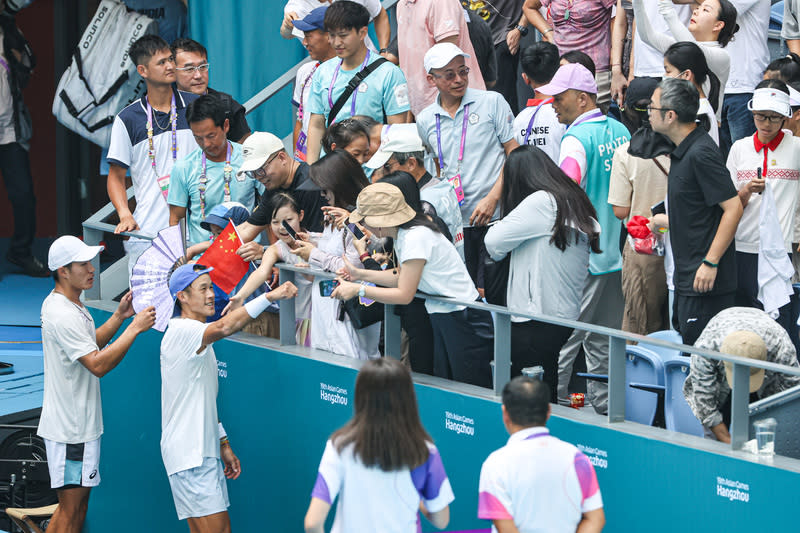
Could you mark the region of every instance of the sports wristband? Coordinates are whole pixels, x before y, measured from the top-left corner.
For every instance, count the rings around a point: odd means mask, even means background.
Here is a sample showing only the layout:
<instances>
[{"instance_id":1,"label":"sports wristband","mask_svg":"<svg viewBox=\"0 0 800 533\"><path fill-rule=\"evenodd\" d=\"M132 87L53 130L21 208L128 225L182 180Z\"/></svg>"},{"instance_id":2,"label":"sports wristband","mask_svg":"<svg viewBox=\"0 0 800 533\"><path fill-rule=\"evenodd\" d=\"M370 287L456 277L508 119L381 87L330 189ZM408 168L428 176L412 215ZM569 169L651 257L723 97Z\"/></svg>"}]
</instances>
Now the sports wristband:
<instances>
[{"instance_id":1,"label":"sports wristband","mask_svg":"<svg viewBox=\"0 0 800 533\"><path fill-rule=\"evenodd\" d=\"M227 435L225 430L221 422L218 422L218 435L220 440L226 439Z\"/></svg>"},{"instance_id":2,"label":"sports wristband","mask_svg":"<svg viewBox=\"0 0 800 533\"><path fill-rule=\"evenodd\" d=\"M704 258L702 261L702 263L712 268L718 268L718 263L714 263Z\"/></svg>"},{"instance_id":3,"label":"sports wristband","mask_svg":"<svg viewBox=\"0 0 800 533\"><path fill-rule=\"evenodd\" d=\"M365 259L369 258L370 256L370 255L367 251L359 256L360 261L363 263Z\"/></svg>"},{"instance_id":4,"label":"sports wristband","mask_svg":"<svg viewBox=\"0 0 800 533\"><path fill-rule=\"evenodd\" d=\"M244 307L249 316L254 319L258 317L271 303L267 298L265 294L263 298L259 297L253 299L245 304Z\"/></svg>"}]
</instances>

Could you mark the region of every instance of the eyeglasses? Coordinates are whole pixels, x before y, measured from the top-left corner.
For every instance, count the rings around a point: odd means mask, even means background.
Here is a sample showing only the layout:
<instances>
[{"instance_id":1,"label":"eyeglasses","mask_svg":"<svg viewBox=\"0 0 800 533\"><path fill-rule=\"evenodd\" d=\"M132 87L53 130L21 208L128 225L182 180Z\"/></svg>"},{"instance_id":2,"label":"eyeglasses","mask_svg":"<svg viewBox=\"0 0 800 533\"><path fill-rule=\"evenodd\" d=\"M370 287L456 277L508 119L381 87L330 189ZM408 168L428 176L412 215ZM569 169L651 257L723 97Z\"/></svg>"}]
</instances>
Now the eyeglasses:
<instances>
[{"instance_id":1,"label":"eyeglasses","mask_svg":"<svg viewBox=\"0 0 800 533\"><path fill-rule=\"evenodd\" d=\"M663 111L676 111L672 108L667 108L655 107L651 104L648 104L646 108L648 112L656 110Z\"/></svg>"},{"instance_id":2,"label":"eyeglasses","mask_svg":"<svg viewBox=\"0 0 800 533\"><path fill-rule=\"evenodd\" d=\"M786 117L779 115L767 115L760 113L753 113L753 117L755 121L762 122L768 122L772 124L776 124L780 123L785 120Z\"/></svg>"},{"instance_id":3,"label":"eyeglasses","mask_svg":"<svg viewBox=\"0 0 800 533\"><path fill-rule=\"evenodd\" d=\"M210 65L207 63L195 66L188 66L174 69L175 70L188 73L194 74L198 72L203 73L208 72Z\"/></svg>"},{"instance_id":4,"label":"eyeglasses","mask_svg":"<svg viewBox=\"0 0 800 533\"><path fill-rule=\"evenodd\" d=\"M266 179L266 170L274 159L280 154L281 151L277 152L270 158L259 168L253 171L246 171L245 174L248 178L253 179Z\"/></svg>"},{"instance_id":5,"label":"eyeglasses","mask_svg":"<svg viewBox=\"0 0 800 533\"><path fill-rule=\"evenodd\" d=\"M393 172L393 169L395 165L399 165L398 161L394 159L390 159L390 160L386 162L383 166L384 173L389 173Z\"/></svg>"},{"instance_id":6,"label":"eyeglasses","mask_svg":"<svg viewBox=\"0 0 800 533\"><path fill-rule=\"evenodd\" d=\"M457 75L462 78L466 78L470 72L470 67L465 67L457 71L448 71L444 74L441 75L432 73L431 76L438 78L443 78L445 81L450 82L454 80Z\"/></svg>"}]
</instances>

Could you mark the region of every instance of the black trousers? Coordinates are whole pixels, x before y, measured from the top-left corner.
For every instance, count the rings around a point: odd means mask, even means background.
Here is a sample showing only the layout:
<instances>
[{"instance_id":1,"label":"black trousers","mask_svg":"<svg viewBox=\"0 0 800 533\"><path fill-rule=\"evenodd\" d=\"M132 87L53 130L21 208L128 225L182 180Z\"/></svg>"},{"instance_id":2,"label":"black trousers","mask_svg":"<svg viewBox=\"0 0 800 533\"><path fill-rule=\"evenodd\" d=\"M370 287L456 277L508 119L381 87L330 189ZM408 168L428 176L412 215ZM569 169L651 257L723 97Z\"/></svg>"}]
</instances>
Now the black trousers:
<instances>
[{"instance_id":1,"label":"black trousers","mask_svg":"<svg viewBox=\"0 0 800 533\"><path fill-rule=\"evenodd\" d=\"M0 145L0 173L2 173L9 200L12 206L14 221L14 230L9 249L9 255L26 256L31 254L31 247L35 235L36 227L35 200L28 152L17 142Z\"/></svg>"},{"instance_id":2,"label":"black trousers","mask_svg":"<svg viewBox=\"0 0 800 533\"><path fill-rule=\"evenodd\" d=\"M763 305L758 299L758 254L736 251L736 257L738 278L735 305L743 307L751 307L763 310ZM797 338L798 334L796 322L792 318L792 303L791 301L779 309L779 315L776 320L788 333L793 343L797 346Z\"/></svg>"},{"instance_id":3,"label":"black trousers","mask_svg":"<svg viewBox=\"0 0 800 533\"><path fill-rule=\"evenodd\" d=\"M412 371L430 375L434 375L434 336L430 318L422 299L415 298L410 304L398 307L397 313L400 317L401 326L408 336L409 346L409 358Z\"/></svg>"},{"instance_id":4,"label":"black trousers","mask_svg":"<svg viewBox=\"0 0 800 533\"><path fill-rule=\"evenodd\" d=\"M486 311L469 308L449 313L431 313L430 318L434 336L434 375L440 377L489 388L493 387L490 362L493 358L493 346L494 332L491 314Z\"/></svg>"},{"instance_id":5,"label":"black trousers","mask_svg":"<svg viewBox=\"0 0 800 533\"><path fill-rule=\"evenodd\" d=\"M557 403L558 369L559 352L572 333L572 328L530 320L525 322L511 322L511 378L520 375L523 368L540 365L544 370L544 381L550 386L550 403Z\"/></svg>"},{"instance_id":6,"label":"black trousers","mask_svg":"<svg viewBox=\"0 0 800 533\"><path fill-rule=\"evenodd\" d=\"M683 343L687 345L693 345L711 318L721 311L735 305L735 292L718 295L709 295L685 296L676 292L673 307L673 326L681 335Z\"/></svg>"},{"instance_id":7,"label":"black trousers","mask_svg":"<svg viewBox=\"0 0 800 533\"><path fill-rule=\"evenodd\" d=\"M476 287L480 289L484 288L484 264L488 254L485 247L484 239L488 229L487 225L479 227L464 227L464 247L465 263L469 274Z\"/></svg>"},{"instance_id":8,"label":"black trousers","mask_svg":"<svg viewBox=\"0 0 800 533\"><path fill-rule=\"evenodd\" d=\"M495 86L491 89L501 94L509 104L515 117L519 112L517 94L517 69L519 61L519 50L513 56L510 52L506 41L504 40L495 46L495 53L497 64L497 78Z\"/></svg>"}]
</instances>

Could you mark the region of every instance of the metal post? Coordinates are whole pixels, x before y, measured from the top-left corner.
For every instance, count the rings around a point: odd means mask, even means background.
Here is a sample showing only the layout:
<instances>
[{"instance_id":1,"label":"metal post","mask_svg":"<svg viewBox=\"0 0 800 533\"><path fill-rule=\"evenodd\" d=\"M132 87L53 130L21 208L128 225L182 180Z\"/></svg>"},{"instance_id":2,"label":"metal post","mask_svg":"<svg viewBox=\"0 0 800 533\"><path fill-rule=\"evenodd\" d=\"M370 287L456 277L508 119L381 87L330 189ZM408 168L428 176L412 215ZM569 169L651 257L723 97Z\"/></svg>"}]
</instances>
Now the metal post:
<instances>
[{"instance_id":1,"label":"metal post","mask_svg":"<svg viewBox=\"0 0 800 533\"><path fill-rule=\"evenodd\" d=\"M93 286L85 291L85 298L88 300L101 300L101 280L100 257L99 253L91 262L95 271L94 282ZM103 237L103 232L98 230L83 228L83 236L85 244L92 246L99 245Z\"/></svg>"},{"instance_id":2,"label":"metal post","mask_svg":"<svg viewBox=\"0 0 800 533\"><path fill-rule=\"evenodd\" d=\"M402 354L401 345L401 329L400 318L395 312L395 306L390 304L384 304L384 344L385 356L394 358L399 360Z\"/></svg>"},{"instance_id":3,"label":"metal post","mask_svg":"<svg viewBox=\"0 0 800 533\"><path fill-rule=\"evenodd\" d=\"M608 384L608 419L609 423L621 422L625 420L626 364L626 344L625 340L614 336L609 336L609 361Z\"/></svg>"},{"instance_id":4,"label":"metal post","mask_svg":"<svg viewBox=\"0 0 800 533\"><path fill-rule=\"evenodd\" d=\"M741 449L749 436L749 388L750 368L741 364L733 363L733 379L731 413L731 426L730 430L731 438L731 445L732 449L737 450Z\"/></svg>"},{"instance_id":5,"label":"metal post","mask_svg":"<svg viewBox=\"0 0 800 533\"><path fill-rule=\"evenodd\" d=\"M294 300L285 300L280 303L279 315L280 327L280 343L285 346L296 344L296 325L295 304ZM280 268L279 273L281 283L288 282L295 283L295 272L287 269Z\"/></svg>"},{"instance_id":6,"label":"metal post","mask_svg":"<svg viewBox=\"0 0 800 533\"><path fill-rule=\"evenodd\" d=\"M495 313L494 318L494 391L496 395L500 395L505 385L510 381L511 367L510 341L511 337L510 320L510 315L507 314Z\"/></svg>"}]
</instances>

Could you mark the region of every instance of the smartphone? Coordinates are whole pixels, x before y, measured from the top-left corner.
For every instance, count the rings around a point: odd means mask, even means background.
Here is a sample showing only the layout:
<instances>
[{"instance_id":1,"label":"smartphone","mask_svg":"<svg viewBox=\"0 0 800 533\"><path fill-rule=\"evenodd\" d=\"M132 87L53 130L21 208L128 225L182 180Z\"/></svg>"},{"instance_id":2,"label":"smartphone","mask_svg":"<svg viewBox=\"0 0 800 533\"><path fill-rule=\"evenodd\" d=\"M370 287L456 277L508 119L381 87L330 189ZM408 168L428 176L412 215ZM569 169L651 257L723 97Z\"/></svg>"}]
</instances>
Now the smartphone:
<instances>
[{"instance_id":1,"label":"smartphone","mask_svg":"<svg viewBox=\"0 0 800 533\"><path fill-rule=\"evenodd\" d=\"M324 280L319 282L319 287L321 297L330 297L332 293L339 284L338 280Z\"/></svg>"},{"instance_id":2,"label":"smartphone","mask_svg":"<svg viewBox=\"0 0 800 533\"><path fill-rule=\"evenodd\" d=\"M363 238L364 237L364 233L358 227L355 223L349 223L348 222L347 227L357 240L359 240Z\"/></svg>"},{"instance_id":3,"label":"smartphone","mask_svg":"<svg viewBox=\"0 0 800 533\"><path fill-rule=\"evenodd\" d=\"M661 214L666 214L666 209L664 200L651 207L651 211L652 215Z\"/></svg>"},{"instance_id":4,"label":"smartphone","mask_svg":"<svg viewBox=\"0 0 800 533\"><path fill-rule=\"evenodd\" d=\"M283 227L292 238L293 240L297 240L297 235L296 231L292 228L286 220L282 220L282 225Z\"/></svg>"}]
</instances>

